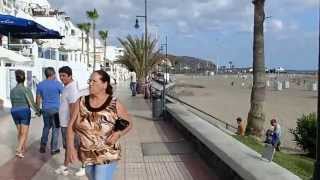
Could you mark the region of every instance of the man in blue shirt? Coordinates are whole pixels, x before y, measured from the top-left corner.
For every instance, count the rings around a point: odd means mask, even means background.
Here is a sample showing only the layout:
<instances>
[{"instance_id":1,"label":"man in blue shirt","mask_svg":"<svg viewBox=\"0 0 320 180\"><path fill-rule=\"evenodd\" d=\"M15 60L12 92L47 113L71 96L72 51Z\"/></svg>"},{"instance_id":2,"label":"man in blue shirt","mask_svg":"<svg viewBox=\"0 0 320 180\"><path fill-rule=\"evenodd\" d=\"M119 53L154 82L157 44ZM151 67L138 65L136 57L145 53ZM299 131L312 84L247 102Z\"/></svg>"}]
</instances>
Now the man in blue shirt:
<instances>
[{"instance_id":1,"label":"man in blue shirt","mask_svg":"<svg viewBox=\"0 0 320 180\"><path fill-rule=\"evenodd\" d=\"M36 103L39 107L41 101L42 103L43 117L44 125L41 138L40 153L46 153L46 146L48 141L48 137L50 129L52 128L51 147L51 153L52 155L56 154L60 152L58 141L59 133L60 130L59 119L60 94L61 94L63 90L63 86L60 82L55 79L55 70L51 67L46 67L45 72L46 80L44 80L38 84L36 94L37 94L36 99Z\"/></svg>"}]
</instances>

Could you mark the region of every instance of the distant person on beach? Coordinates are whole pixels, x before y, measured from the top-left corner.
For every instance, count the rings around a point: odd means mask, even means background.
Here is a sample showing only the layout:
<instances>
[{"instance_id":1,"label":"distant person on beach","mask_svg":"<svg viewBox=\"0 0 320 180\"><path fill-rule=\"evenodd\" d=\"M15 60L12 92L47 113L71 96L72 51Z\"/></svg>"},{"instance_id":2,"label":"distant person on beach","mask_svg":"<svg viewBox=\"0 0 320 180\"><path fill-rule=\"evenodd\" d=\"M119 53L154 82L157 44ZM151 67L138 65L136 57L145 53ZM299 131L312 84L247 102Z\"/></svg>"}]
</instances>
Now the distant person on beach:
<instances>
[{"instance_id":1,"label":"distant person on beach","mask_svg":"<svg viewBox=\"0 0 320 180\"><path fill-rule=\"evenodd\" d=\"M280 151L280 147L281 141L280 143L281 133L281 129L280 125L277 121L276 119L271 119L270 123L273 128L272 140L271 144L274 146L277 151Z\"/></svg>"},{"instance_id":2,"label":"distant person on beach","mask_svg":"<svg viewBox=\"0 0 320 180\"><path fill-rule=\"evenodd\" d=\"M241 136L244 136L245 132L245 128L244 123L241 117L238 117L236 120L238 125L237 134Z\"/></svg>"},{"instance_id":3,"label":"distant person on beach","mask_svg":"<svg viewBox=\"0 0 320 180\"><path fill-rule=\"evenodd\" d=\"M30 89L25 87L24 85L25 79L25 72L21 70L16 70L15 72L15 76L17 84L10 92L10 98L12 106L11 110L11 114L17 129L18 133L18 144L16 150L16 156L20 158L24 158L24 152L26 151L26 147L29 128L31 118L31 114L30 107L35 111L36 115L40 116L40 111L39 107L35 104L33 95Z\"/></svg>"},{"instance_id":4,"label":"distant person on beach","mask_svg":"<svg viewBox=\"0 0 320 180\"><path fill-rule=\"evenodd\" d=\"M105 71L99 70L92 73L88 82L89 84L89 95L80 97L75 104L73 116L69 123L67 135L67 152L68 162L72 163L78 160L78 154L82 163L86 165L85 171L89 180L111 180L116 169L118 160L121 158L121 148L118 140L126 134L132 128L132 121L128 114L127 110L116 97L113 97L113 91L110 82L110 76ZM80 142L79 153L74 146L74 138L75 134L79 136Z\"/></svg>"},{"instance_id":5,"label":"distant person on beach","mask_svg":"<svg viewBox=\"0 0 320 180\"><path fill-rule=\"evenodd\" d=\"M61 81L64 85L64 88L61 95L61 101L59 109L59 117L61 130L63 147L65 150L65 155L64 164L62 165L57 169L54 171L58 174L67 175L69 174L67 156L67 151L66 149L67 145L66 141L67 129L70 118L71 119L75 104L78 98L79 91L77 86L77 82L73 80L72 75L72 69L68 66L64 66L59 69L59 76ZM85 171L84 167L81 167L78 172L75 173L76 176L83 176L85 175Z\"/></svg>"},{"instance_id":6,"label":"distant person on beach","mask_svg":"<svg viewBox=\"0 0 320 180\"><path fill-rule=\"evenodd\" d=\"M129 73L130 81L130 88L132 92L132 96L136 96L137 82L136 78L136 74L133 70L132 68Z\"/></svg>"},{"instance_id":7,"label":"distant person on beach","mask_svg":"<svg viewBox=\"0 0 320 180\"><path fill-rule=\"evenodd\" d=\"M60 126L59 117L60 95L63 90L63 86L60 82L56 80L56 76L55 71L53 67L46 67L45 72L46 79L40 82L37 87L36 94L37 94L36 98L36 102L39 107L42 102L43 119L44 125L41 138L40 147L40 153L46 153L46 147L48 140L48 136L51 128L52 129L51 144L51 153L52 155L60 153L59 145L58 141Z\"/></svg>"}]
</instances>

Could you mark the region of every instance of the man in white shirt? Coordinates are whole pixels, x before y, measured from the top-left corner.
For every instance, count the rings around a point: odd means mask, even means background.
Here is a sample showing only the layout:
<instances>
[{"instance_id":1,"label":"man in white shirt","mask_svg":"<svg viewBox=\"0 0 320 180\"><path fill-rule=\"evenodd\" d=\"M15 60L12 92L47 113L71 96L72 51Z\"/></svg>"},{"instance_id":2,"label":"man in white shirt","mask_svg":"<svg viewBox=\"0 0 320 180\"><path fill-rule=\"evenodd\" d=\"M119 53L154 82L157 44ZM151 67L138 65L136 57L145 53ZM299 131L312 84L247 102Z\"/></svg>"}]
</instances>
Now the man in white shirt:
<instances>
[{"instance_id":1,"label":"man in white shirt","mask_svg":"<svg viewBox=\"0 0 320 180\"><path fill-rule=\"evenodd\" d=\"M136 74L133 70L132 68L129 73L130 81L130 88L132 92L132 96L136 96L136 86L137 82L136 78Z\"/></svg>"},{"instance_id":2,"label":"man in white shirt","mask_svg":"<svg viewBox=\"0 0 320 180\"><path fill-rule=\"evenodd\" d=\"M61 97L61 101L59 109L59 117L61 129L63 146L66 151L67 144L66 146L66 137L68 124L70 119L71 119L74 108L74 104L77 100L79 96L78 94L79 92L76 81L75 82L72 78L72 72L71 68L67 66L64 66L59 69L59 73L60 79L64 85L64 88ZM66 153L65 151L65 156L64 165L60 166L55 172L58 174L68 175L69 174L68 167L68 163L66 157ZM78 176L83 176L85 175L85 171L84 167L81 167L79 171L75 174Z\"/></svg>"}]
</instances>

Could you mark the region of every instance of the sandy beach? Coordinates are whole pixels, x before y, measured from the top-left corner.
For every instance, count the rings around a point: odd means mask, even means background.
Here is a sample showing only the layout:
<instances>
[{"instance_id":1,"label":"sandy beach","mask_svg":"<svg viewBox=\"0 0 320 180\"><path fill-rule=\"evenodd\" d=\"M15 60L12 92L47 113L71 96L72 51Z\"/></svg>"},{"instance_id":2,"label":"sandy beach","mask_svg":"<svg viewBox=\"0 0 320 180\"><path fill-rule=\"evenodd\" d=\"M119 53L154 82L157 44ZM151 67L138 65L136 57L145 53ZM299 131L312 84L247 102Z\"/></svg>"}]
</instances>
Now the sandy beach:
<instances>
[{"instance_id":1,"label":"sandy beach","mask_svg":"<svg viewBox=\"0 0 320 180\"><path fill-rule=\"evenodd\" d=\"M176 91L179 98L235 126L236 124L235 118L240 117L246 120L250 105L250 97L251 89L250 85L252 81L251 74L244 78L236 75L217 75L213 77L204 76L176 75L177 83ZM289 131L290 128L296 128L296 119L305 113L316 112L317 104L317 92L315 91L308 90L310 83L315 81L315 77L311 76L295 75L282 75L280 76L272 75L268 77L271 86L267 88L264 108L266 116L265 129L270 127L269 119L274 118L279 120L282 130L282 138L283 146L294 148L296 147L293 137ZM277 92L273 86L273 80L289 80L290 84L290 88ZM232 87L231 82L235 82Z\"/></svg>"}]
</instances>

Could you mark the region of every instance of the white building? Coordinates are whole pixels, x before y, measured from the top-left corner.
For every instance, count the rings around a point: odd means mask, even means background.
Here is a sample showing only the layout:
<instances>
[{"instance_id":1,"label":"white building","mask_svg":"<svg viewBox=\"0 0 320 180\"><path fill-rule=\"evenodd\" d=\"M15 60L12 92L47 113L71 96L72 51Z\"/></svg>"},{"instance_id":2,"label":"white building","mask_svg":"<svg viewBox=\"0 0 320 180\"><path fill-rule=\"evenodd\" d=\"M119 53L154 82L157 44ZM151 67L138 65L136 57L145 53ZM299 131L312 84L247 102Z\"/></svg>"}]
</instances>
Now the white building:
<instances>
[{"instance_id":1,"label":"white building","mask_svg":"<svg viewBox=\"0 0 320 180\"><path fill-rule=\"evenodd\" d=\"M54 67L57 71L62 66L70 66L73 70L74 79L78 81L79 88L83 89L87 87L87 80L92 71L93 59L93 40L90 36L89 59L89 68L87 65L87 53L86 44L84 44L84 52L82 55L82 46L81 31L72 22L70 17L60 10L51 8L47 0L0 0L0 14L11 15L35 21L47 28L58 31L65 38L61 39L39 39L35 40L29 39L13 39L14 42L10 42L10 49L3 49L8 47L8 37L4 36L0 37L2 44L0 58L0 99L4 100L4 107L11 107L9 99L10 91L15 85L14 70L21 69L26 72L26 86L30 88L34 91L37 83L45 78L43 72L46 67ZM100 69L100 64L103 65L103 48L98 48L103 46L101 41L97 38L96 43L97 50L96 51L96 69ZM118 56L121 55L121 49L111 46L107 47L107 58L112 62L116 61ZM110 74L117 79L121 81L123 74L127 71L121 66L112 64L112 68Z\"/></svg>"}]
</instances>

